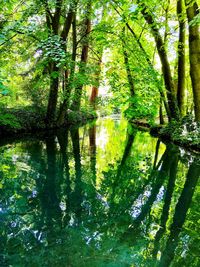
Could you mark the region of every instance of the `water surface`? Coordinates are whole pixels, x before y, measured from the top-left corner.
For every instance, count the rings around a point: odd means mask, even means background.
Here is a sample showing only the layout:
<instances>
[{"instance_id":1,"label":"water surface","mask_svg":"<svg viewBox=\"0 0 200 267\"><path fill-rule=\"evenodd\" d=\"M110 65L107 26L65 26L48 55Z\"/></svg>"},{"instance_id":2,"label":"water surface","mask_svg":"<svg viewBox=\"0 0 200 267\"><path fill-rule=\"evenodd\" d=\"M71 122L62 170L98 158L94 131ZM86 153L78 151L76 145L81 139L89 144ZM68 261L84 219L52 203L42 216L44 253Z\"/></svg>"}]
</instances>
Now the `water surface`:
<instances>
[{"instance_id":1,"label":"water surface","mask_svg":"<svg viewBox=\"0 0 200 267\"><path fill-rule=\"evenodd\" d=\"M200 189L198 179L200 175L200 156L191 153L171 144L165 145L155 138L130 126L125 120L106 118L80 128L76 127L59 131L54 134L48 134L42 138L28 138L5 144L0 147L0 266L29 267L59 267L86 266L90 267L149 266L200 266L200 242L199 238L200 226Z\"/></svg>"}]
</instances>

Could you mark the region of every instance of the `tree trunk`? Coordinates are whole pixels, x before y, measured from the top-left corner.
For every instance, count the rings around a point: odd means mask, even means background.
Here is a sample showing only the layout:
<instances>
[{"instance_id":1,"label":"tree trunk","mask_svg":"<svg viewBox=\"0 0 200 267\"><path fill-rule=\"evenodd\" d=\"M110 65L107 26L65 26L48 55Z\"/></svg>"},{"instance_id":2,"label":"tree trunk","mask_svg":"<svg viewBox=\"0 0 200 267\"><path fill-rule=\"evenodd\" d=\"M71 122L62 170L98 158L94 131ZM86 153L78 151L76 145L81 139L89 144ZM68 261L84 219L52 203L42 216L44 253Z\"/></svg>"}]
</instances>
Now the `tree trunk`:
<instances>
[{"instance_id":1,"label":"tree trunk","mask_svg":"<svg viewBox=\"0 0 200 267\"><path fill-rule=\"evenodd\" d=\"M90 97L89 102L94 111L96 110L97 103L97 99L99 90L101 74L101 69L103 53L104 49L104 45L100 44L98 44L98 40L95 45L97 47L98 47L97 53L97 57L98 57L95 71L94 76L95 74L95 79L94 84L92 87L92 89ZM106 11L106 7L104 6L101 14L101 18L99 22L98 20L98 24L105 19L107 13Z\"/></svg>"},{"instance_id":2,"label":"tree trunk","mask_svg":"<svg viewBox=\"0 0 200 267\"><path fill-rule=\"evenodd\" d=\"M122 35L122 45L124 60L124 64L126 69L127 77L129 83L130 95L132 98L135 94L135 92L134 81L132 75L130 66L129 61L128 55L125 45L125 28L123 28Z\"/></svg>"},{"instance_id":3,"label":"tree trunk","mask_svg":"<svg viewBox=\"0 0 200 267\"><path fill-rule=\"evenodd\" d=\"M50 75L50 89L48 101L47 111L46 118L47 124L48 126L52 126L53 123L55 118L57 102L58 95L59 79L59 75L58 71L59 71L58 67L56 67L56 63L53 63L51 68ZM56 76L52 76L53 73Z\"/></svg>"},{"instance_id":4,"label":"tree trunk","mask_svg":"<svg viewBox=\"0 0 200 267\"><path fill-rule=\"evenodd\" d=\"M56 112L57 101L58 97L59 81L59 69L56 65L58 64L55 62L51 62L49 63L50 77L50 90L49 94L47 110L46 119L46 123L48 127L52 127L54 123ZM55 9L54 16L51 12L48 3L48 1L44 0L44 4L46 15L46 19L47 27L49 31L50 36L51 34L58 35L60 24L60 20L62 5L62 0L57 0L55 4Z\"/></svg>"},{"instance_id":5,"label":"tree trunk","mask_svg":"<svg viewBox=\"0 0 200 267\"><path fill-rule=\"evenodd\" d=\"M160 124L163 125L164 125L164 119L163 114L162 103L162 101L163 103L162 98L160 98L160 103L159 112L159 116Z\"/></svg>"},{"instance_id":6,"label":"tree trunk","mask_svg":"<svg viewBox=\"0 0 200 267\"><path fill-rule=\"evenodd\" d=\"M169 120L174 119L178 120L179 118L179 111L178 106L176 100L175 91L173 82L172 77L170 66L167 55L164 42L163 41L158 29L156 23L153 18L149 11L147 6L144 3L140 4L139 2L139 4L141 8L141 12L144 17L144 18L150 27L155 40L156 45L159 57L161 62L163 75L164 79L165 85L167 92L168 103L170 111L170 115Z\"/></svg>"},{"instance_id":7,"label":"tree trunk","mask_svg":"<svg viewBox=\"0 0 200 267\"><path fill-rule=\"evenodd\" d=\"M88 59L89 41L89 34L91 30L91 0L90 0L87 5L86 16L84 26L84 38L82 48L80 64L79 71L80 76L83 77L85 76L87 63ZM83 81L79 81L79 82L75 89L74 98L73 102L72 107L73 110L78 111L80 110L81 101L82 93L82 89L84 84Z\"/></svg>"},{"instance_id":8,"label":"tree trunk","mask_svg":"<svg viewBox=\"0 0 200 267\"><path fill-rule=\"evenodd\" d=\"M177 0L177 14L179 22L179 32L178 51L178 78L177 93L177 97L178 105L180 112L181 116L184 116L185 112L185 105L184 107L185 101L185 22L183 16L183 12L184 12L183 8L184 2L183 4L183 0Z\"/></svg>"},{"instance_id":9,"label":"tree trunk","mask_svg":"<svg viewBox=\"0 0 200 267\"><path fill-rule=\"evenodd\" d=\"M70 71L70 75L69 79L65 79L64 98L63 102L61 103L58 117L57 122L58 125L62 125L64 123L67 110L69 106L70 95L71 95L72 84L74 77L76 63L76 59L77 41L76 22L76 10L75 8L73 15L73 21L70 21L70 25L72 22L72 37L73 41L72 48L72 62ZM65 40L66 42L66 39Z\"/></svg>"},{"instance_id":10,"label":"tree trunk","mask_svg":"<svg viewBox=\"0 0 200 267\"><path fill-rule=\"evenodd\" d=\"M92 90L89 102L90 102L91 107L95 110L96 110L96 102L98 95L99 86L98 85L94 85L93 87L92 85Z\"/></svg>"},{"instance_id":11,"label":"tree trunk","mask_svg":"<svg viewBox=\"0 0 200 267\"><path fill-rule=\"evenodd\" d=\"M99 59L97 63L95 77L95 85L92 86L92 90L89 102L90 102L91 108L92 106L95 111L96 109L96 103L98 95L98 93L100 82L101 66L102 61L102 57L103 51L101 51L100 54Z\"/></svg>"},{"instance_id":12,"label":"tree trunk","mask_svg":"<svg viewBox=\"0 0 200 267\"><path fill-rule=\"evenodd\" d=\"M187 16L189 24L189 46L190 66L190 73L192 84L194 102L194 106L195 116L196 121L200 121L200 41L199 28L198 24L191 24L191 22L194 18L199 12L197 3L195 2L191 5L189 0L185 0L186 8L187 12Z\"/></svg>"},{"instance_id":13,"label":"tree trunk","mask_svg":"<svg viewBox=\"0 0 200 267\"><path fill-rule=\"evenodd\" d=\"M154 70L153 64L152 63L147 53L139 39L132 28L131 27L127 21L127 20L124 15L121 15L117 9L118 8L115 8L116 12L120 15L125 23L125 24L135 39L138 45L143 53L144 56L151 69ZM158 83L158 87L161 98L164 104L165 109L168 117L169 119L171 116L171 115L168 103L167 103L164 91L163 90L159 84L159 80ZM123 10L121 7L120 9L123 11Z\"/></svg>"},{"instance_id":14,"label":"tree trunk","mask_svg":"<svg viewBox=\"0 0 200 267\"><path fill-rule=\"evenodd\" d=\"M127 22L126 25L129 30L132 34L137 42L138 45L143 53L144 56L150 68L154 71L155 71L152 63L147 53L142 44L138 38L133 30ZM166 100L166 97L164 92L162 88L159 84L159 81L157 80L158 85L158 89L162 100L164 104L164 106L168 117L169 119L171 115L170 110L168 104Z\"/></svg>"}]
</instances>

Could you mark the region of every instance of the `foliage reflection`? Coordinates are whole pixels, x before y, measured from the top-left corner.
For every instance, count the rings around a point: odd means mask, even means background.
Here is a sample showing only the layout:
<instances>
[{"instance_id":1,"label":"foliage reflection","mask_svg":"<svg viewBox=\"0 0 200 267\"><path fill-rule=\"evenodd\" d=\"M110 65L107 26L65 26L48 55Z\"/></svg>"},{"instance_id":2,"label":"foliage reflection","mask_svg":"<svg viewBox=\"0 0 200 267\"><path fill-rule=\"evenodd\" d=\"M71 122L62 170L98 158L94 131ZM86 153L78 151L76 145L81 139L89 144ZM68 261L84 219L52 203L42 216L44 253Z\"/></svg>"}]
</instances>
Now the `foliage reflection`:
<instances>
[{"instance_id":1,"label":"foliage reflection","mask_svg":"<svg viewBox=\"0 0 200 267\"><path fill-rule=\"evenodd\" d=\"M37 139L25 140L1 147L0 162L1 187L0 210L0 229L1 233L0 266L171 266L181 266L199 266L199 247L198 232L199 208L198 201L200 197L198 179L200 175L199 157L183 150L171 144L164 145L160 141L150 137L148 133L140 132L123 121L106 119L95 124L79 128L73 128L60 130L54 135L50 134L41 140Z\"/></svg>"}]
</instances>

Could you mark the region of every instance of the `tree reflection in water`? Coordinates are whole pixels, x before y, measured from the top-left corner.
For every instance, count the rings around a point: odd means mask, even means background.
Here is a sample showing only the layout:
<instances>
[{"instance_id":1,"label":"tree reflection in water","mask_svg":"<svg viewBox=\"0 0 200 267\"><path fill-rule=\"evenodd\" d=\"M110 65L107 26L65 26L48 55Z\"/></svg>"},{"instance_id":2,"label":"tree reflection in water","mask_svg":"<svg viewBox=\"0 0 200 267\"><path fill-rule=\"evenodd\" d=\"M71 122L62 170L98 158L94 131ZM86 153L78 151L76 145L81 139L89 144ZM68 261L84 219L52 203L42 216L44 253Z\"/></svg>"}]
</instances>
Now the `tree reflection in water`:
<instances>
[{"instance_id":1,"label":"tree reflection in water","mask_svg":"<svg viewBox=\"0 0 200 267\"><path fill-rule=\"evenodd\" d=\"M105 121L81 128L62 129L54 135L50 134L42 139L29 139L0 147L0 157L1 165L0 170L1 180L0 217L1 244L0 255L0 266L171 266L179 266L184 262L185 266L199 266L198 227L199 204L198 206L199 194L198 180L200 173L199 156L184 152L172 144L163 145L160 141L121 122Z\"/></svg>"}]
</instances>

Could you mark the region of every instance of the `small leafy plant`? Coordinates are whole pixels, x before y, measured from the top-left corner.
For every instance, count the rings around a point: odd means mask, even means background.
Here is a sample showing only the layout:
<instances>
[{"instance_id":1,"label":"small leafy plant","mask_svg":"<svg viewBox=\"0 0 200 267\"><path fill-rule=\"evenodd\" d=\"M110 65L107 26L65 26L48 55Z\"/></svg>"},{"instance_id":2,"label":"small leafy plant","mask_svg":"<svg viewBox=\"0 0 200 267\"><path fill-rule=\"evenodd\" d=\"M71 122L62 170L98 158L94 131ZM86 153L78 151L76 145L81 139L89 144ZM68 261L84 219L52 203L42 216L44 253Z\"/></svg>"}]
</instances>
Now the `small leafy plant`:
<instances>
[{"instance_id":1,"label":"small leafy plant","mask_svg":"<svg viewBox=\"0 0 200 267\"><path fill-rule=\"evenodd\" d=\"M21 127L21 126L19 122L16 117L13 114L5 113L6 114L0 113L0 126L7 126L11 128L18 129Z\"/></svg>"}]
</instances>

